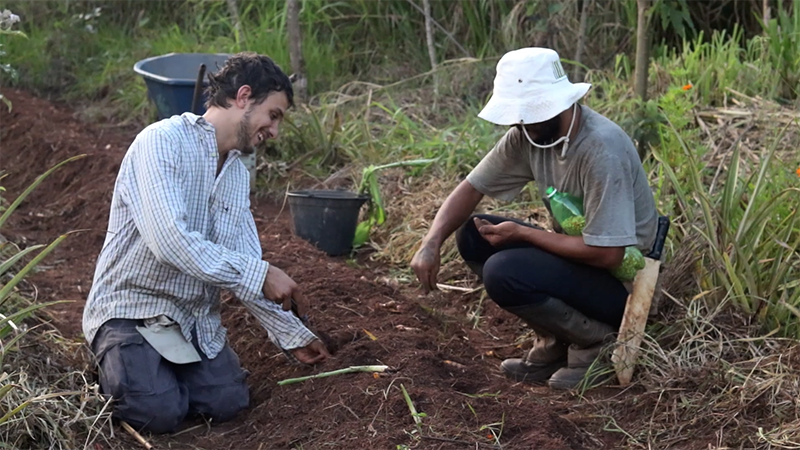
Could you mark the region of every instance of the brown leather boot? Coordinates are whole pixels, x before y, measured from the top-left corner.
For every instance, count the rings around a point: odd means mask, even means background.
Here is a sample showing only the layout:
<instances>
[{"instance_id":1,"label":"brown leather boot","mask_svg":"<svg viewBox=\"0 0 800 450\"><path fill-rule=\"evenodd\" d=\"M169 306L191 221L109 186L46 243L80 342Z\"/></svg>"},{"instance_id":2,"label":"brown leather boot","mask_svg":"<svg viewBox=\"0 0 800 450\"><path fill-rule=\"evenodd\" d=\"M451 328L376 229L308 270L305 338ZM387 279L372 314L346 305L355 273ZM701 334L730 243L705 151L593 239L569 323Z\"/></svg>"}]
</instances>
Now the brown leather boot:
<instances>
[{"instance_id":1,"label":"brown leather boot","mask_svg":"<svg viewBox=\"0 0 800 450\"><path fill-rule=\"evenodd\" d=\"M570 389L578 385L594 361L600 353L603 343L613 340L615 329L609 325L588 317L557 298L549 297L543 302L523 306L507 307L506 310L519 317L535 330L543 330L555 337L558 341L571 344L568 349L567 366L559 369L549 378L548 385L553 389Z\"/></svg>"},{"instance_id":2,"label":"brown leather boot","mask_svg":"<svg viewBox=\"0 0 800 450\"><path fill-rule=\"evenodd\" d=\"M522 319L534 330L543 330L553 335L560 341L575 344L581 347L588 347L613 337L616 330L607 324L590 318L561 300L553 297L548 297L545 301L529 305L506 307L504 309Z\"/></svg>"},{"instance_id":3,"label":"brown leather boot","mask_svg":"<svg viewBox=\"0 0 800 450\"><path fill-rule=\"evenodd\" d=\"M558 370L566 366L567 362L567 345L558 341L553 335L540 330L536 330L536 336L532 348L521 358L512 358L504 360L501 364L502 371L508 376L518 381L541 383L547 380Z\"/></svg>"},{"instance_id":4,"label":"brown leather boot","mask_svg":"<svg viewBox=\"0 0 800 450\"><path fill-rule=\"evenodd\" d=\"M560 389L567 390L576 388L586 379L586 386L591 387L596 385L605 380L608 376L606 369L599 359L604 345L602 342L591 346L583 348L573 344L569 346L568 350L567 367L564 367L555 372L548 380L548 386L553 389Z\"/></svg>"}]
</instances>

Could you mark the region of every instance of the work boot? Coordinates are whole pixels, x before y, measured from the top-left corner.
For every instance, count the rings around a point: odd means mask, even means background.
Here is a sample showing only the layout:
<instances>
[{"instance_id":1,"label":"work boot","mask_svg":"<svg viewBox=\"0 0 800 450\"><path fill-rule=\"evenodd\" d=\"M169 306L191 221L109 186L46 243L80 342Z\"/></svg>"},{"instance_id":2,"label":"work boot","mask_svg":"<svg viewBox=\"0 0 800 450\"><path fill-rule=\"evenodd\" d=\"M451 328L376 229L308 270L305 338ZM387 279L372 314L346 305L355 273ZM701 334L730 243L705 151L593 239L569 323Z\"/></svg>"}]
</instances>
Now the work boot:
<instances>
[{"instance_id":1,"label":"work boot","mask_svg":"<svg viewBox=\"0 0 800 450\"><path fill-rule=\"evenodd\" d=\"M558 341L553 335L540 330L536 330L536 336L532 348L521 358L512 358L504 360L501 364L501 368L504 373L515 380L536 383L541 383L547 380L558 370L566 366L567 362L567 344Z\"/></svg>"},{"instance_id":2,"label":"work boot","mask_svg":"<svg viewBox=\"0 0 800 450\"><path fill-rule=\"evenodd\" d=\"M544 301L522 306L504 307L505 310L519 317L535 330L542 330L551 334L559 341L577 345L582 348L589 347L612 337L616 330L608 324L592 319L558 299L553 297L548 297Z\"/></svg>"},{"instance_id":3,"label":"work boot","mask_svg":"<svg viewBox=\"0 0 800 450\"><path fill-rule=\"evenodd\" d=\"M599 358L604 345L602 342L589 347L582 348L573 344L569 346L568 351L567 366L560 369L553 374L548 381L548 386L553 389L569 390L578 387L586 377L586 386L591 387L596 385L608 378L609 374L606 369L605 365L600 363ZM587 373L591 368L591 372L587 378Z\"/></svg>"},{"instance_id":4,"label":"work boot","mask_svg":"<svg viewBox=\"0 0 800 450\"><path fill-rule=\"evenodd\" d=\"M549 378L548 385L553 389L569 389L578 385L598 355L604 343L612 340L616 330L608 324L592 319L558 299L553 297L549 297L543 301L529 305L504 308L525 321L536 330L543 330L550 333L559 341L571 344L568 349L567 362L567 367L562 367Z\"/></svg>"}]
</instances>

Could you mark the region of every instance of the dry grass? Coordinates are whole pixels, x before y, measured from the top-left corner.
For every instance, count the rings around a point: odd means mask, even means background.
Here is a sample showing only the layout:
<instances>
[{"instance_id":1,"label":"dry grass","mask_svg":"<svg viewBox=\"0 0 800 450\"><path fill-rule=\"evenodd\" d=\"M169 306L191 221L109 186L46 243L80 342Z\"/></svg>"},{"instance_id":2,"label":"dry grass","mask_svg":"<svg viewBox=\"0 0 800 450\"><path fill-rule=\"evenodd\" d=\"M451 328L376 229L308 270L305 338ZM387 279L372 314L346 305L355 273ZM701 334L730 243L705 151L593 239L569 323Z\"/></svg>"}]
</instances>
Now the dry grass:
<instances>
[{"instance_id":1,"label":"dry grass","mask_svg":"<svg viewBox=\"0 0 800 450\"><path fill-rule=\"evenodd\" d=\"M713 310L699 296L686 302L676 302L679 307L650 327L648 336L642 344L642 354L635 387L611 398L591 399L577 408L581 413L603 418L604 428L624 434L627 448L792 448L789 443L800 442L800 375L800 347L796 341L758 336L757 330L746 323L723 304Z\"/></svg>"},{"instance_id":2,"label":"dry grass","mask_svg":"<svg viewBox=\"0 0 800 450\"><path fill-rule=\"evenodd\" d=\"M728 166L734 147L740 144L743 161L742 168L755 167L759 163L761 150L767 148L782 127L800 120L800 113L760 97L751 97L729 88L724 107L719 108L700 110L695 113L697 125L702 132L706 145L710 150L704 157L710 168L718 169L711 182L714 190L719 189L720 175ZM777 154L780 159L796 161L797 149L800 145L800 127L795 126L787 129L786 133L782 136L779 148L785 149Z\"/></svg>"},{"instance_id":3,"label":"dry grass","mask_svg":"<svg viewBox=\"0 0 800 450\"><path fill-rule=\"evenodd\" d=\"M90 377L88 350L83 343L67 341L54 329L46 330L46 325L41 324L27 333L19 342L19 349L5 351L3 372L0 376L0 389L9 386L14 386L0 401L4 414L26 403L25 407L0 425L0 448L57 449L73 449L96 448L94 443L103 442L104 448L116 448L120 443L112 444L107 438L114 435L110 425L110 403L107 398L99 394L99 387Z\"/></svg>"}]
</instances>

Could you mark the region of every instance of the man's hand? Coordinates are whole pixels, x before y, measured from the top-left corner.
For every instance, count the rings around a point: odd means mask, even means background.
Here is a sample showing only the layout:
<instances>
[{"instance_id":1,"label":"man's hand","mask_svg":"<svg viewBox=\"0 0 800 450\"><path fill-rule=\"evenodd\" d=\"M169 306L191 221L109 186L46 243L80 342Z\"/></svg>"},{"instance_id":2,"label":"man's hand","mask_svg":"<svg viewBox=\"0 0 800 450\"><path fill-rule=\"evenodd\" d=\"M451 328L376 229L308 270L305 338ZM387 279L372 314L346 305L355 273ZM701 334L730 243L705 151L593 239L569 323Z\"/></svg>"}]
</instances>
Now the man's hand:
<instances>
[{"instance_id":1,"label":"man's hand","mask_svg":"<svg viewBox=\"0 0 800 450\"><path fill-rule=\"evenodd\" d=\"M311 365L312 364L324 362L328 358L331 356L324 344L318 339L316 339L305 347L290 350L295 357L302 363Z\"/></svg>"},{"instance_id":2,"label":"man's hand","mask_svg":"<svg viewBox=\"0 0 800 450\"><path fill-rule=\"evenodd\" d=\"M475 217L474 221L477 228L482 237L488 241L493 247L501 247L522 240L522 234L523 226L511 221L506 221L495 225L484 219Z\"/></svg>"},{"instance_id":3,"label":"man's hand","mask_svg":"<svg viewBox=\"0 0 800 450\"><path fill-rule=\"evenodd\" d=\"M440 265L440 251L439 247L433 244L429 244L423 243L422 247L416 252L411 262L411 267L417 276L426 294L432 290L436 290L437 278Z\"/></svg>"},{"instance_id":4,"label":"man's hand","mask_svg":"<svg viewBox=\"0 0 800 450\"><path fill-rule=\"evenodd\" d=\"M287 311L291 310L292 304L292 299L297 305L297 313L300 318L305 314L306 308L306 302L297 284L284 272L270 263L262 291L265 297L269 300L282 305L283 310Z\"/></svg>"}]
</instances>

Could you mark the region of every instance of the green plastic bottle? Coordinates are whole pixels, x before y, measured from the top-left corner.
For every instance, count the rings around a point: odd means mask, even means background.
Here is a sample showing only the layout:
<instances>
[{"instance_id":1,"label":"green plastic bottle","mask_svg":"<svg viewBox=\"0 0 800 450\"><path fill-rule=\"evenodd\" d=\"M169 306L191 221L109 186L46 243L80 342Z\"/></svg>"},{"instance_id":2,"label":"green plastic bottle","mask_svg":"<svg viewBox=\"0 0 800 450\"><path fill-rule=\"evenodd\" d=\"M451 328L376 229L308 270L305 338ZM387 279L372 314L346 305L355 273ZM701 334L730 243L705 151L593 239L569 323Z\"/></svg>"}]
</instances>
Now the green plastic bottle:
<instances>
[{"instance_id":1,"label":"green plastic bottle","mask_svg":"<svg viewBox=\"0 0 800 450\"><path fill-rule=\"evenodd\" d=\"M580 234L580 229L572 230L573 227L565 227L565 224L572 223L576 217L583 217L584 214L582 202L580 199L565 192L561 192L552 186L547 188L546 195L549 200L551 212L555 220L567 234L574 235Z\"/></svg>"}]
</instances>

